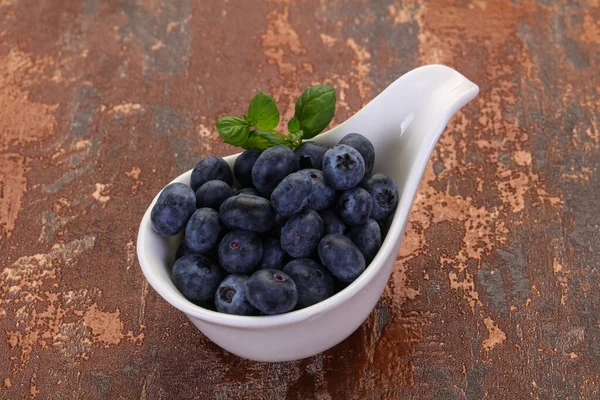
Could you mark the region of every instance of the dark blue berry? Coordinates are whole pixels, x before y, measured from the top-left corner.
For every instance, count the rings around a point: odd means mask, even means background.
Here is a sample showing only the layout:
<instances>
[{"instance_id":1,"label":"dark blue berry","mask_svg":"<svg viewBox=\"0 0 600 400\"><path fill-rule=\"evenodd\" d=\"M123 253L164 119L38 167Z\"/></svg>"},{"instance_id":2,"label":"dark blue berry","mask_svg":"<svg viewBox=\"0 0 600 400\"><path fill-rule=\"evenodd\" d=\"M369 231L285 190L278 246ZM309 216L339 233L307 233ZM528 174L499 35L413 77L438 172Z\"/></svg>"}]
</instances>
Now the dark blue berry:
<instances>
[{"instance_id":1,"label":"dark blue berry","mask_svg":"<svg viewBox=\"0 0 600 400\"><path fill-rule=\"evenodd\" d=\"M226 182L230 187L233 183L233 175L228 163L221 158L213 156L207 156L201 160L193 170L191 176L190 186L195 191L206 182L213 180L220 180Z\"/></svg>"},{"instance_id":2,"label":"dark blue berry","mask_svg":"<svg viewBox=\"0 0 600 400\"><path fill-rule=\"evenodd\" d=\"M263 255L261 260L257 268L260 269L277 269L282 270L283 268L286 255L285 251L282 249L279 238L270 237L264 240L263 243Z\"/></svg>"},{"instance_id":3,"label":"dark blue berry","mask_svg":"<svg viewBox=\"0 0 600 400\"><path fill-rule=\"evenodd\" d=\"M224 227L217 212L210 208L199 208L192 216L187 223L185 231L185 241L187 248L194 252L201 253L205 253L212 249L216 248L222 231Z\"/></svg>"},{"instance_id":4,"label":"dark blue berry","mask_svg":"<svg viewBox=\"0 0 600 400\"><path fill-rule=\"evenodd\" d=\"M291 149L285 146L280 145L269 148L263 151L256 161L252 169L252 181L254 186L264 195L270 195L277 185L289 174L295 172L298 168L298 162L294 153Z\"/></svg>"},{"instance_id":5,"label":"dark blue berry","mask_svg":"<svg viewBox=\"0 0 600 400\"><path fill-rule=\"evenodd\" d=\"M299 212L307 205L313 186L311 179L306 175L298 173L292 173L284 178L273 191L271 195L271 202L275 212L285 217L290 217Z\"/></svg>"},{"instance_id":6,"label":"dark blue berry","mask_svg":"<svg viewBox=\"0 0 600 400\"><path fill-rule=\"evenodd\" d=\"M351 226L346 233L346 234L360 250L365 258L367 264L371 262L381 247L382 239L380 228L378 223L370 217L365 224Z\"/></svg>"},{"instance_id":7,"label":"dark blue berry","mask_svg":"<svg viewBox=\"0 0 600 400\"><path fill-rule=\"evenodd\" d=\"M325 154L323 161L323 171L325 179L328 185L337 190L346 190L355 186L363 179L365 171L365 166L364 161L360 153L352 147L346 145L340 144L329 149Z\"/></svg>"},{"instance_id":8,"label":"dark blue berry","mask_svg":"<svg viewBox=\"0 0 600 400\"><path fill-rule=\"evenodd\" d=\"M343 139L338 143L350 146L354 148L362 155L365 165L365 175L369 174L372 172L375 160L375 152L374 148L372 144L367 138L360 134L356 133L351 133L343 137Z\"/></svg>"},{"instance_id":9,"label":"dark blue berry","mask_svg":"<svg viewBox=\"0 0 600 400\"><path fill-rule=\"evenodd\" d=\"M233 274L226 277L219 286L215 294L215 304L217 311L224 313L236 315L254 315L258 312L249 302L247 296L247 283L249 278L247 276Z\"/></svg>"},{"instance_id":10,"label":"dark blue berry","mask_svg":"<svg viewBox=\"0 0 600 400\"><path fill-rule=\"evenodd\" d=\"M225 274L221 268L206 257L199 254L185 254L184 256L175 261L172 271L172 279L174 284L183 295L190 301L197 302L212 300L219 285Z\"/></svg>"},{"instance_id":11,"label":"dark blue berry","mask_svg":"<svg viewBox=\"0 0 600 400\"><path fill-rule=\"evenodd\" d=\"M261 197L243 194L227 198L220 207L220 216L225 225L230 229L242 229L255 232L267 232L274 225L275 215L268 200Z\"/></svg>"},{"instance_id":12,"label":"dark blue berry","mask_svg":"<svg viewBox=\"0 0 600 400\"><path fill-rule=\"evenodd\" d=\"M261 193L256 190L255 188L251 187L246 187L240 189L235 192L235 195L244 194L251 195L259 197L263 197Z\"/></svg>"},{"instance_id":13,"label":"dark blue berry","mask_svg":"<svg viewBox=\"0 0 600 400\"><path fill-rule=\"evenodd\" d=\"M332 274L338 279L344 282L353 282L365 269L365 259L359 249L348 237L341 234L330 234L322 238L319 244L318 249L319 256L323 265L327 267Z\"/></svg>"},{"instance_id":14,"label":"dark blue berry","mask_svg":"<svg viewBox=\"0 0 600 400\"><path fill-rule=\"evenodd\" d=\"M235 177L239 184L243 187L252 187L252 169L256 161L259 157L261 155L262 151L255 149L249 149L240 154L236 159L234 163L234 169L233 169Z\"/></svg>"},{"instance_id":15,"label":"dark blue berry","mask_svg":"<svg viewBox=\"0 0 600 400\"><path fill-rule=\"evenodd\" d=\"M373 208L373 202L370 195L366 190L359 187L356 187L343 192L339 199L336 207L336 211L342 221L347 225L355 225L364 224L370 216Z\"/></svg>"},{"instance_id":16,"label":"dark blue berry","mask_svg":"<svg viewBox=\"0 0 600 400\"><path fill-rule=\"evenodd\" d=\"M326 184L323 173L322 171L315 169L305 169L299 171L298 174L307 176L312 181L312 189L306 207L313 210L318 211L329 208L335 203L336 192L333 188Z\"/></svg>"},{"instance_id":17,"label":"dark blue berry","mask_svg":"<svg viewBox=\"0 0 600 400\"><path fill-rule=\"evenodd\" d=\"M395 210L398 204L399 198L398 188L391 178L382 173L375 173L365 178L360 184L360 186L369 192L373 201L373 208L371 217L376 220L382 220L389 217Z\"/></svg>"},{"instance_id":18,"label":"dark blue berry","mask_svg":"<svg viewBox=\"0 0 600 400\"><path fill-rule=\"evenodd\" d=\"M305 210L290 218L285 225L282 230L280 239L282 248L291 256L295 258L302 258L309 257L316 248L322 235L323 228L321 218L315 211L309 210Z\"/></svg>"},{"instance_id":19,"label":"dark blue berry","mask_svg":"<svg viewBox=\"0 0 600 400\"><path fill-rule=\"evenodd\" d=\"M294 149L299 165L299 169L307 169L309 168L322 170L323 159L324 155L328 148L320 143L308 141L303 143Z\"/></svg>"},{"instance_id":20,"label":"dark blue berry","mask_svg":"<svg viewBox=\"0 0 600 400\"><path fill-rule=\"evenodd\" d=\"M261 260L263 252L262 242L257 234L253 232L241 230L234 230L229 232L224 236L219 245L218 254L219 263L227 272L240 274L244 274L253 270Z\"/></svg>"},{"instance_id":21,"label":"dark blue berry","mask_svg":"<svg viewBox=\"0 0 600 400\"><path fill-rule=\"evenodd\" d=\"M328 270L312 259L295 259L286 264L283 271L290 276L297 286L298 294L297 308L305 308L320 302L332 296L335 292L335 286L334 279Z\"/></svg>"},{"instance_id":22,"label":"dark blue berry","mask_svg":"<svg viewBox=\"0 0 600 400\"><path fill-rule=\"evenodd\" d=\"M196 202L193 190L188 186L182 183L172 183L165 187L159 196L151 212L151 220L153 228L157 233L163 236L173 236L180 232L185 226L188 220L196 209Z\"/></svg>"},{"instance_id":23,"label":"dark blue berry","mask_svg":"<svg viewBox=\"0 0 600 400\"><path fill-rule=\"evenodd\" d=\"M293 310L297 303L298 297L298 291L295 283L288 275L281 271L273 269L264 269L256 272L251 276L247 283L247 294L249 302L262 313L270 315L284 313Z\"/></svg>"},{"instance_id":24,"label":"dark blue berry","mask_svg":"<svg viewBox=\"0 0 600 400\"><path fill-rule=\"evenodd\" d=\"M229 185L226 182L218 180L213 180L205 183L196 191L196 204L197 208L208 207L218 211L223 201L233 195L233 191Z\"/></svg>"},{"instance_id":25,"label":"dark blue berry","mask_svg":"<svg viewBox=\"0 0 600 400\"><path fill-rule=\"evenodd\" d=\"M336 213L330 210L324 210L319 213L323 223L323 235L339 233L339 234L343 234L345 232L346 226L341 220Z\"/></svg>"}]
</instances>

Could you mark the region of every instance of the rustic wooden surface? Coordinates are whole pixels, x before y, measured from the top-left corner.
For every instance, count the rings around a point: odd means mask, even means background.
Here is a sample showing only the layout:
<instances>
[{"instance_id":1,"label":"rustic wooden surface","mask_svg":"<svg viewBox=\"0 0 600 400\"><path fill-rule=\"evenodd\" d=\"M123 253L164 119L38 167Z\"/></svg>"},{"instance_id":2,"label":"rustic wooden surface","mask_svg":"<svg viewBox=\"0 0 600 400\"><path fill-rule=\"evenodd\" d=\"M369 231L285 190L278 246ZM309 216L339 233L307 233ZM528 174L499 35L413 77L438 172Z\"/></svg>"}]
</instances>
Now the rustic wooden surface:
<instances>
[{"instance_id":1,"label":"rustic wooden surface","mask_svg":"<svg viewBox=\"0 0 600 400\"><path fill-rule=\"evenodd\" d=\"M509 0L300 1L0 0L0 399L78 399L432 399L600 398L600 176L600 2L596 0ZM160 187L206 154L227 155L235 150L220 143L214 129L215 118L226 113L241 114L254 92L263 89L275 96L289 117L296 96L311 83L333 83L339 95L336 123L344 120L405 71L427 63L446 63L482 86L480 96L451 121L428 165L390 284L372 316L348 340L321 355L298 362L263 364L240 360L212 344L146 284L135 257L136 230L143 211Z\"/></svg>"}]
</instances>

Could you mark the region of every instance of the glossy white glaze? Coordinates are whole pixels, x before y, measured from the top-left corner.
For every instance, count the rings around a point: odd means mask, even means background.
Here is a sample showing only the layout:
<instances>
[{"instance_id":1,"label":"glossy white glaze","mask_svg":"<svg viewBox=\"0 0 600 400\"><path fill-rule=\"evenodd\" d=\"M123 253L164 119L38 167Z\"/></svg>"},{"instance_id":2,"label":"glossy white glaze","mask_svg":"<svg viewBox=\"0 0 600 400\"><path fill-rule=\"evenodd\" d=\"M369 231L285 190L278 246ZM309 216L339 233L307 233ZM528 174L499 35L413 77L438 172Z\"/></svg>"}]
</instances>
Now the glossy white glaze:
<instances>
[{"instance_id":1,"label":"glossy white glaze","mask_svg":"<svg viewBox=\"0 0 600 400\"><path fill-rule=\"evenodd\" d=\"M334 146L344 135L356 131L369 138L375 147L376 155L374 171L386 173L394 179L398 186L401 198L386 237L378 254L362 275L348 287L331 298L308 308L281 315L257 317L234 316L210 311L197 306L185 299L175 287L170 278L170 269L180 237L165 238L156 234L151 228L150 211L158 196L154 198L143 217L138 233L137 254L143 272L152 287L167 301L182 312L209 338L223 348L241 357L261 361L284 361L305 358L328 349L345 339L360 326L374 308L389 279L404 232L414 197L431 152L450 118L463 106L477 95L479 88L453 69L440 65L429 65L412 70L398 79L360 111L343 123L331 130L316 137L315 141ZM189 184L191 170L172 181ZM232 166L237 154L224 158Z\"/></svg>"}]
</instances>

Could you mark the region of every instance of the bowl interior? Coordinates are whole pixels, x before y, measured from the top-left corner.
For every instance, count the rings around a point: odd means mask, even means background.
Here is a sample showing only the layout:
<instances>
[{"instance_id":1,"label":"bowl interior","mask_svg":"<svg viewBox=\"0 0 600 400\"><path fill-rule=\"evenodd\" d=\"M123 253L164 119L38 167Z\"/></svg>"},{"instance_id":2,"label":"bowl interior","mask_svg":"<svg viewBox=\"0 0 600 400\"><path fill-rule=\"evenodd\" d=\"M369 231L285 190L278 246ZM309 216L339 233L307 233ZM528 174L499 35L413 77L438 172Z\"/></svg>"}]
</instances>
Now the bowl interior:
<instances>
[{"instance_id":1,"label":"bowl interior","mask_svg":"<svg viewBox=\"0 0 600 400\"><path fill-rule=\"evenodd\" d=\"M367 280L367 272L373 272L374 267L379 263L382 258L388 243L394 240L398 235L392 235L391 230L384 240L378 254L362 275L354 282L346 288L330 298L313 306L281 315L256 317L238 316L219 313L201 307L189 301L180 293L171 280L171 267L175 260L175 253L183 237L182 233L172 237L164 237L157 234L153 231L150 219L150 212L160 193L158 193L148 208L142 220L138 234L138 257L146 278L155 290L171 304L185 313L220 324L253 327L262 327L266 325L277 325L289 322L297 318L308 318L315 313L323 311L327 306L341 300L340 297L349 292L363 280ZM191 169L176 178L172 182L190 183ZM233 164L238 154L223 158L233 169Z\"/></svg>"}]
</instances>

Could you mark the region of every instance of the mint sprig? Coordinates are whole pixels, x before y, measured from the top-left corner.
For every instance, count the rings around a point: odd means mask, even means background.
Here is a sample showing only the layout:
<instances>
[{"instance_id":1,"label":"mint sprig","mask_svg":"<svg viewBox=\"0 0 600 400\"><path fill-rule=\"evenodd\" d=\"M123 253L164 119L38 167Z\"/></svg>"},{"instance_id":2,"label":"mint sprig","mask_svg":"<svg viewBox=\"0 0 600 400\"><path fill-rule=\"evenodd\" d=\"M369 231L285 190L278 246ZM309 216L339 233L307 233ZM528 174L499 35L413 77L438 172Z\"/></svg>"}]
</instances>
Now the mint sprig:
<instances>
[{"instance_id":1,"label":"mint sprig","mask_svg":"<svg viewBox=\"0 0 600 400\"><path fill-rule=\"evenodd\" d=\"M289 136L275 129L280 121L280 114L273 98L263 92L259 92L250 103L247 114L241 118L230 116L222 117L217 121L216 128L224 142L246 149L258 149L263 150L274 145L284 145L293 149L301 144L303 140L312 138L324 130L333 118L335 111L336 96L335 89L330 86L312 86L303 92L296 102L294 115L287 123Z\"/></svg>"}]
</instances>

